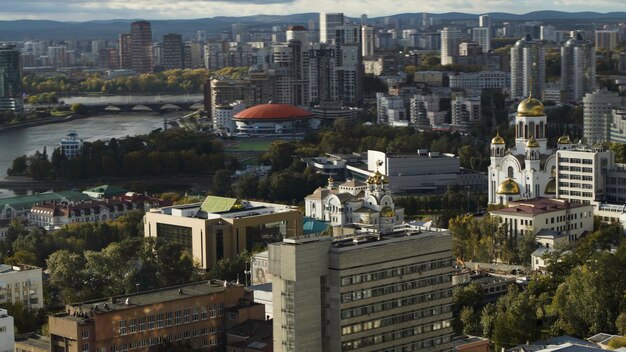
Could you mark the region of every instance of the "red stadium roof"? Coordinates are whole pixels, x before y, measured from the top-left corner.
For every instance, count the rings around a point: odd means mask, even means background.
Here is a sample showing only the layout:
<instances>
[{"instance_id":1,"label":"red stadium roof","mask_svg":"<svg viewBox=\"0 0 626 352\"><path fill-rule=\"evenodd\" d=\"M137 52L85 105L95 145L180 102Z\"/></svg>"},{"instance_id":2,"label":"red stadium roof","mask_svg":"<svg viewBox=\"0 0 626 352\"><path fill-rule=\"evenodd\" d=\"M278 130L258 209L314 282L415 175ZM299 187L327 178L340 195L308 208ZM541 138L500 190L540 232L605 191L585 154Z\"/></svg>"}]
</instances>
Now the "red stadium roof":
<instances>
[{"instance_id":1,"label":"red stadium roof","mask_svg":"<svg viewBox=\"0 0 626 352\"><path fill-rule=\"evenodd\" d=\"M284 104L274 104L271 103L254 106L246 109L234 115L234 119L266 119L270 120L274 119L298 119L311 117L313 114L310 112L292 105Z\"/></svg>"}]
</instances>

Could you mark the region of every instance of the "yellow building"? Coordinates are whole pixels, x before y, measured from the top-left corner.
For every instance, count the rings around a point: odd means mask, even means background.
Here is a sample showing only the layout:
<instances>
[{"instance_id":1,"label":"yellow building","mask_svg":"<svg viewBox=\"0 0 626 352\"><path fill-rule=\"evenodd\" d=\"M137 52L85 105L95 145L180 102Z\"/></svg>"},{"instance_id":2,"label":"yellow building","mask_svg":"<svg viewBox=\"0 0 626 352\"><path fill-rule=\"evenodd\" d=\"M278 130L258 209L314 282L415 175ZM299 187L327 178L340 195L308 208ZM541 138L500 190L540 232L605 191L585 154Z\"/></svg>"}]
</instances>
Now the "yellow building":
<instances>
[{"instance_id":1,"label":"yellow building","mask_svg":"<svg viewBox=\"0 0 626 352\"><path fill-rule=\"evenodd\" d=\"M144 216L144 233L146 237L161 238L182 245L193 257L200 264L200 268L208 270L222 258L232 258L244 250L251 250L257 245L264 245L268 243L279 241L286 237L292 237L301 235L303 230L303 219L297 207L269 203L239 200L231 198L208 196L203 203L199 203L153 209Z\"/></svg>"}]
</instances>

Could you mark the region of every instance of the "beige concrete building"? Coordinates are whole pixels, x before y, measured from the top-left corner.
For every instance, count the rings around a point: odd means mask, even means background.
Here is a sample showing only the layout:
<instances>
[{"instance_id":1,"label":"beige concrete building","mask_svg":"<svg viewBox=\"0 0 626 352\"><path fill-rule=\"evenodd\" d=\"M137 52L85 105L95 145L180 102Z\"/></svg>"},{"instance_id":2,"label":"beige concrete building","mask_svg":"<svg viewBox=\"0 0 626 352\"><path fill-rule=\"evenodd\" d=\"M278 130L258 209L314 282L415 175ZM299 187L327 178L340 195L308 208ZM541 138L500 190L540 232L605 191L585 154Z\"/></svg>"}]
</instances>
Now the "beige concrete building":
<instances>
[{"instance_id":1,"label":"beige concrete building","mask_svg":"<svg viewBox=\"0 0 626 352\"><path fill-rule=\"evenodd\" d=\"M36 310L44 307L42 276L42 268L26 265L13 265L0 264L0 304L9 303L20 303L25 307L31 310Z\"/></svg>"},{"instance_id":2,"label":"beige concrete building","mask_svg":"<svg viewBox=\"0 0 626 352\"><path fill-rule=\"evenodd\" d=\"M204 281L196 283L143 292L106 299L76 303L65 306L67 311L49 316L49 326L51 345L51 350L57 352L108 352L133 350L147 352L166 342L179 343L188 343L192 348L202 350L223 350L226 340L224 331L249 319L264 320L264 305L250 303L243 286Z\"/></svg>"},{"instance_id":3,"label":"beige concrete building","mask_svg":"<svg viewBox=\"0 0 626 352\"><path fill-rule=\"evenodd\" d=\"M361 236L341 239L322 236L289 238L269 246L270 270L272 276L274 311L274 351L400 351L415 350L446 351L451 349L452 291L451 279L453 260L451 250L451 236L446 232L398 232L377 236Z\"/></svg>"},{"instance_id":4,"label":"beige concrete building","mask_svg":"<svg viewBox=\"0 0 626 352\"><path fill-rule=\"evenodd\" d=\"M153 209L144 216L144 233L146 237L162 238L181 245L187 250L200 265L201 269L209 269L221 259L234 257L239 253L245 250L251 250L256 246L278 241L284 238L297 236L302 234L303 226L302 216L296 207L287 206L279 204L248 201L242 201L232 198L208 196L203 203L166 207L158 209Z\"/></svg>"}]
</instances>

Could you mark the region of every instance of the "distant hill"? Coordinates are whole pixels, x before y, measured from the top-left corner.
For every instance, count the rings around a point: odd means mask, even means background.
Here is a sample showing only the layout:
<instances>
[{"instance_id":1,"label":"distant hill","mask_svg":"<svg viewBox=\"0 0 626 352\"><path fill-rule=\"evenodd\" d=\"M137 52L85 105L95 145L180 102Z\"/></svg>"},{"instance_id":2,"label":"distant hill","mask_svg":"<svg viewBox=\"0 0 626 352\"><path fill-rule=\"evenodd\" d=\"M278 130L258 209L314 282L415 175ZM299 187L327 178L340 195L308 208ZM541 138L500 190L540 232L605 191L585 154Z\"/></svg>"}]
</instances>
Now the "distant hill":
<instances>
[{"instance_id":1,"label":"distant hill","mask_svg":"<svg viewBox=\"0 0 626 352\"><path fill-rule=\"evenodd\" d=\"M134 20L126 19L102 20L82 22L64 22L45 20L30 20L0 21L0 40L7 41L17 41L35 39L60 40L69 39L116 39L119 33L129 31L130 23ZM211 33L219 33L225 31L229 31L232 23L245 23L251 28L267 28L273 25L307 24L310 19L318 20L319 14L315 13L304 13L288 15L260 15L237 17L220 16L216 17L186 20L152 20L153 31L156 38L171 32L187 34L200 30L205 30ZM599 13L595 12L578 12L574 13L557 11L538 11L520 15L500 12L490 14L493 20L500 21L549 21L578 20L589 21L626 19L626 12ZM477 19L478 14L451 12L439 14L429 14L447 20ZM422 13L404 13L388 16L395 19L406 19L420 17ZM379 17L367 20L372 23L379 21L383 18Z\"/></svg>"}]
</instances>

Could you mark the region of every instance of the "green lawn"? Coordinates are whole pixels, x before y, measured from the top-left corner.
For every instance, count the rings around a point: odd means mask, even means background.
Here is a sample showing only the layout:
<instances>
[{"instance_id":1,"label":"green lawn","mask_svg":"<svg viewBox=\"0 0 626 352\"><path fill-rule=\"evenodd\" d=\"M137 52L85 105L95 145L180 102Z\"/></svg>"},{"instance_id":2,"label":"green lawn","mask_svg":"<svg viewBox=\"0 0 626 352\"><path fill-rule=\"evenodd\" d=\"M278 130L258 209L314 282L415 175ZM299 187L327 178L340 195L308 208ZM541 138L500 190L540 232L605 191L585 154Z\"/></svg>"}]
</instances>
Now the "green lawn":
<instances>
[{"instance_id":1,"label":"green lawn","mask_svg":"<svg viewBox=\"0 0 626 352\"><path fill-rule=\"evenodd\" d=\"M248 139L244 140L239 140L230 145L226 146L224 150L231 151L247 151L264 152L268 150L270 145L273 141L269 139Z\"/></svg>"}]
</instances>

